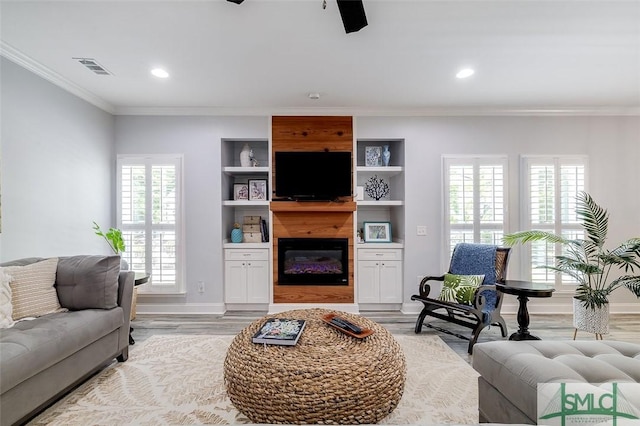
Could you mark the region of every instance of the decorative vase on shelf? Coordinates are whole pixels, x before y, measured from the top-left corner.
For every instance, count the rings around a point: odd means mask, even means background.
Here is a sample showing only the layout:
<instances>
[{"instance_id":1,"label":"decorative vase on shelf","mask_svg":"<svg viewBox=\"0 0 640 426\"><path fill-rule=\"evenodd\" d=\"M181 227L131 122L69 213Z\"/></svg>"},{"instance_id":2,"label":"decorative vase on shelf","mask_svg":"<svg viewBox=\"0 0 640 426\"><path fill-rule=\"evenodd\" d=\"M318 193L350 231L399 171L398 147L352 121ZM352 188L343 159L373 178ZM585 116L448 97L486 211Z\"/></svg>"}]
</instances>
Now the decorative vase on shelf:
<instances>
[{"instance_id":1,"label":"decorative vase on shelf","mask_svg":"<svg viewBox=\"0 0 640 426\"><path fill-rule=\"evenodd\" d=\"M391 154L389 150L389 146L388 145L384 145L383 147L382 158L384 167L385 166L389 166L389 165Z\"/></svg>"},{"instance_id":2,"label":"decorative vase on shelf","mask_svg":"<svg viewBox=\"0 0 640 426\"><path fill-rule=\"evenodd\" d=\"M234 224L234 227L231 232L231 242L234 243L241 243L243 240L243 232L239 225L240 224Z\"/></svg>"},{"instance_id":3,"label":"decorative vase on shelf","mask_svg":"<svg viewBox=\"0 0 640 426\"><path fill-rule=\"evenodd\" d=\"M240 163L241 167L251 167L251 159L253 155L252 150L248 144L249 143L245 143L240 153Z\"/></svg>"}]
</instances>

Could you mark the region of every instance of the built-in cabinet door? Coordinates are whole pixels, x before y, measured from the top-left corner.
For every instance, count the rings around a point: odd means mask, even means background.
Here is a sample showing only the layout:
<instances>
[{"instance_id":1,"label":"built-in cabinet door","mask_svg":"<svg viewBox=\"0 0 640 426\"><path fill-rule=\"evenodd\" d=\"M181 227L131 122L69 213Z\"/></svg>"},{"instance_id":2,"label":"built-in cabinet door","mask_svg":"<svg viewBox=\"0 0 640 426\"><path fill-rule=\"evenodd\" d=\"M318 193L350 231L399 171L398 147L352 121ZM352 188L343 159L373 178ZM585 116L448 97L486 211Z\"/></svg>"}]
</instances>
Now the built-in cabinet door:
<instances>
[{"instance_id":1,"label":"built-in cabinet door","mask_svg":"<svg viewBox=\"0 0 640 426\"><path fill-rule=\"evenodd\" d=\"M246 261L241 261L227 260L225 263L225 303L246 303L247 299L247 272Z\"/></svg>"},{"instance_id":2,"label":"built-in cabinet door","mask_svg":"<svg viewBox=\"0 0 640 426\"><path fill-rule=\"evenodd\" d=\"M268 254L268 250L262 249L225 249L225 281L224 285L225 291L225 303L270 303L269 290L270 282Z\"/></svg>"},{"instance_id":3,"label":"built-in cabinet door","mask_svg":"<svg viewBox=\"0 0 640 426\"><path fill-rule=\"evenodd\" d=\"M246 266L247 288L247 302L252 303L269 303L269 265L268 261L248 261Z\"/></svg>"},{"instance_id":4,"label":"built-in cabinet door","mask_svg":"<svg viewBox=\"0 0 640 426\"><path fill-rule=\"evenodd\" d=\"M357 262L358 266L358 303L379 303L379 261L366 260Z\"/></svg>"},{"instance_id":5,"label":"built-in cabinet door","mask_svg":"<svg viewBox=\"0 0 640 426\"><path fill-rule=\"evenodd\" d=\"M373 303L377 304L384 303L402 303L403 281L403 272L402 249L382 249L364 248L358 250L357 272L358 298L358 303Z\"/></svg>"},{"instance_id":6,"label":"built-in cabinet door","mask_svg":"<svg viewBox=\"0 0 640 426\"><path fill-rule=\"evenodd\" d=\"M379 268L379 303L402 303L402 261L381 261Z\"/></svg>"}]
</instances>

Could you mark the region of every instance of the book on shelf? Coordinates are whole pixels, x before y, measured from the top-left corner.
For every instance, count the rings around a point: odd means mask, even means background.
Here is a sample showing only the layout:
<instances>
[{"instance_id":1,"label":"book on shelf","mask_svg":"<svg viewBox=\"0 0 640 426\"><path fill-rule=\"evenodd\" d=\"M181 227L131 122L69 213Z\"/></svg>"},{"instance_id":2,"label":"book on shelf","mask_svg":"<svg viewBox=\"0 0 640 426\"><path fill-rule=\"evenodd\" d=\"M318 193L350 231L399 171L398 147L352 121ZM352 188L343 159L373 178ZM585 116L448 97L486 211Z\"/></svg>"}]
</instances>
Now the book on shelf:
<instances>
[{"instance_id":1,"label":"book on shelf","mask_svg":"<svg viewBox=\"0 0 640 426\"><path fill-rule=\"evenodd\" d=\"M261 219L262 237L262 242L269 242L269 236L268 231L267 224L265 219Z\"/></svg>"},{"instance_id":2,"label":"book on shelf","mask_svg":"<svg viewBox=\"0 0 640 426\"><path fill-rule=\"evenodd\" d=\"M298 341L306 324L306 320L271 318L264 322L259 331L255 333L252 339L252 343L258 343L280 345L295 345Z\"/></svg>"}]
</instances>

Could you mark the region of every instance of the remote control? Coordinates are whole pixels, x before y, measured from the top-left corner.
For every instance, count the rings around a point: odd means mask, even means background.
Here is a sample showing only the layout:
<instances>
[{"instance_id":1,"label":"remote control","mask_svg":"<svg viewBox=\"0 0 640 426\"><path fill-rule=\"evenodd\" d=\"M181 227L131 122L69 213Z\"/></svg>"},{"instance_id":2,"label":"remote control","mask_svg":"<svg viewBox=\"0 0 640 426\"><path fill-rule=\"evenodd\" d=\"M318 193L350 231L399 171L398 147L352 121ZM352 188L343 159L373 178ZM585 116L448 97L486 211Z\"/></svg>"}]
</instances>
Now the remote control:
<instances>
[{"instance_id":1,"label":"remote control","mask_svg":"<svg viewBox=\"0 0 640 426\"><path fill-rule=\"evenodd\" d=\"M362 333L362 329L354 324L344 319L337 317L335 317L330 321L334 324L343 329L348 330L356 334L360 334Z\"/></svg>"}]
</instances>

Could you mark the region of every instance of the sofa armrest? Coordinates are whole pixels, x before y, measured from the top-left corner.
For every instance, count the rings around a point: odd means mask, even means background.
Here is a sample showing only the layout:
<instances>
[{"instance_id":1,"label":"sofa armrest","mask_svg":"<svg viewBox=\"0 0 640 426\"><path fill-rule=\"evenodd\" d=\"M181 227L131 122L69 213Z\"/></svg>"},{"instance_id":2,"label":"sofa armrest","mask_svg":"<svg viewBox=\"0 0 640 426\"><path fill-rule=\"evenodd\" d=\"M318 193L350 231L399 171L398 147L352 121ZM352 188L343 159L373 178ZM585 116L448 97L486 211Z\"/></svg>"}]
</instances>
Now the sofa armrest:
<instances>
[{"instance_id":1,"label":"sofa armrest","mask_svg":"<svg viewBox=\"0 0 640 426\"><path fill-rule=\"evenodd\" d=\"M117 302L124 312L124 323L121 329L119 340L119 348L122 349L128 347L129 341L129 337L130 321L132 306L135 273L132 271L120 271L118 281L118 293Z\"/></svg>"}]
</instances>

